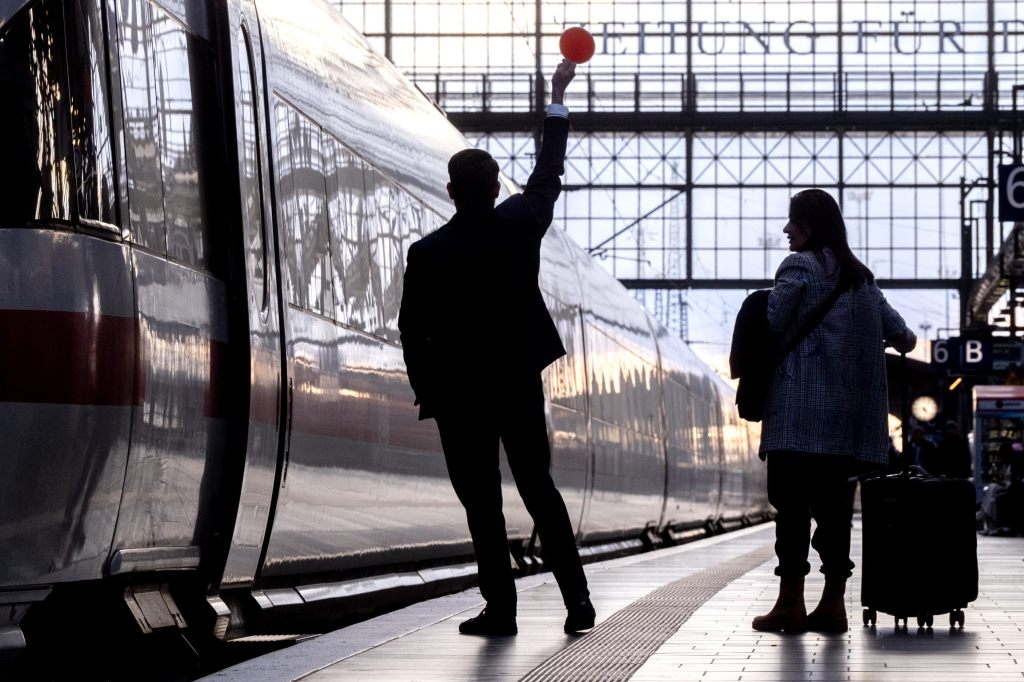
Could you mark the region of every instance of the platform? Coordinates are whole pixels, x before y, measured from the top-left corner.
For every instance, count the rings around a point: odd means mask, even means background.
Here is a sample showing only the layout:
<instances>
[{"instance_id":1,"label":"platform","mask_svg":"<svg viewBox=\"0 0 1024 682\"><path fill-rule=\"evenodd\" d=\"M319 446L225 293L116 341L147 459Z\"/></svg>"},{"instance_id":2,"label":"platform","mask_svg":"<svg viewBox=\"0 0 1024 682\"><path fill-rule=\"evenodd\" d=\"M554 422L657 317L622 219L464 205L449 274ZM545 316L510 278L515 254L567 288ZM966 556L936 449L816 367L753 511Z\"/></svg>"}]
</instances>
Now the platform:
<instances>
[{"instance_id":1,"label":"platform","mask_svg":"<svg viewBox=\"0 0 1024 682\"><path fill-rule=\"evenodd\" d=\"M418 604L233 667L205 679L255 682L263 680L360 681L385 682L397 681L568 680L698 681L861 680L873 682L923 680L930 682L1024 680L1024 538L979 537L980 596L967 610L964 629L949 629L945 615L936 618L934 629L895 630L893 620L880 614L878 627L862 627L859 576L856 570L846 597L852 630L842 635L757 633L750 628L751 618L770 609L777 593L773 553L774 525L767 524L669 549L586 565L599 623L588 635L570 638L561 631L564 609L550 573L520 579L518 637L484 638L459 635L457 624L480 609L480 593L472 590ZM813 607L824 580L814 571L807 580L807 599ZM860 527L855 524L853 560L860 557ZM942 570L942 566L904 566L893 570Z\"/></svg>"}]
</instances>

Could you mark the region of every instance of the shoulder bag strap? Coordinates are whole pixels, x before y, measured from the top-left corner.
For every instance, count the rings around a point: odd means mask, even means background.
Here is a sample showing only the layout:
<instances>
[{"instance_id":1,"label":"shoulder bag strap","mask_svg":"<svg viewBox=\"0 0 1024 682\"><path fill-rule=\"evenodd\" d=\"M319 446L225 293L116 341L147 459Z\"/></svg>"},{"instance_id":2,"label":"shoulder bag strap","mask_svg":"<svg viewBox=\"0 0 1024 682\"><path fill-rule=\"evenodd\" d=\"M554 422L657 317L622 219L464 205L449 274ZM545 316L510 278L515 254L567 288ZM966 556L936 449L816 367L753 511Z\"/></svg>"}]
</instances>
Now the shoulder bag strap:
<instances>
[{"instance_id":1,"label":"shoulder bag strap","mask_svg":"<svg viewBox=\"0 0 1024 682\"><path fill-rule=\"evenodd\" d=\"M843 292L838 282L834 289L827 300L816 310L812 316L807 319L795 335L790 340L777 356L779 362L795 349L797 345L819 325Z\"/></svg>"}]
</instances>

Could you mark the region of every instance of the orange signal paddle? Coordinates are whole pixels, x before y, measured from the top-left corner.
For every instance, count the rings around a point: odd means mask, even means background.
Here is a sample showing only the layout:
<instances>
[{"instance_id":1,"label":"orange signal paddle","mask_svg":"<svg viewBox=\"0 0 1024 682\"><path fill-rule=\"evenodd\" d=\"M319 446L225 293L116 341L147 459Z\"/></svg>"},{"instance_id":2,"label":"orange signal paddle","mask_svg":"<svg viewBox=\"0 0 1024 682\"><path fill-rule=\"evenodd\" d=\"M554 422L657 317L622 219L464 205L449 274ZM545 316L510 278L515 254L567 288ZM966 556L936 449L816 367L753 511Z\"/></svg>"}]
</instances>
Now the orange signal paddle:
<instances>
[{"instance_id":1,"label":"orange signal paddle","mask_svg":"<svg viewBox=\"0 0 1024 682\"><path fill-rule=\"evenodd\" d=\"M585 29L581 27L570 27L564 31L560 38L559 47L562 54L565 58L577 64L581 64L590 60L595 51L595 42L591 34Z\"/></svg>"}]
</instances>

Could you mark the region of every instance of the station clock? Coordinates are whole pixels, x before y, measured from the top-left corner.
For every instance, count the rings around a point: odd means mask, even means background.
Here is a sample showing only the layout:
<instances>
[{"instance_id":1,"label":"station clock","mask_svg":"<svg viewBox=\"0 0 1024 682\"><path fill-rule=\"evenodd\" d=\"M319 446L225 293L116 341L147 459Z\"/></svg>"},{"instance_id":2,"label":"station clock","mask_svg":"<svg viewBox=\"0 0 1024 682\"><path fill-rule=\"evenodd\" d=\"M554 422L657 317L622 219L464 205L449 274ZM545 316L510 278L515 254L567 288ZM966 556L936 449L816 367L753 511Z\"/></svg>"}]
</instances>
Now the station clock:
<instances>
[{"instance_id":1,"label":"station clock","mask_svg":"<svg viewBox=\"0 0 1024 682\"><path fill-rule=\"evenodd\" d=\"M916 419L922 422L929 422L934 419L938 411L938 406L934 398L925 395L919 397L914 400L911 406L911 412Z\"/></svg>"}]
</instances>

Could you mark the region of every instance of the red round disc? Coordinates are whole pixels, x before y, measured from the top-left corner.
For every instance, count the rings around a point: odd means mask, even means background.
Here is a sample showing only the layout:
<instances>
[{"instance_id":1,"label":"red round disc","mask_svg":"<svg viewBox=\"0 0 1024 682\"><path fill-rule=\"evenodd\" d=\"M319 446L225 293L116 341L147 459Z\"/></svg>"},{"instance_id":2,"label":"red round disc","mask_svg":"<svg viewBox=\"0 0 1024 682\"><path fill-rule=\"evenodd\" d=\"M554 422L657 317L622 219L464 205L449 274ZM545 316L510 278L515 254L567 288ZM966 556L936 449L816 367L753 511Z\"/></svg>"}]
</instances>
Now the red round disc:
<instances>
[{"instance_id":1,"label":"red round disc","mask_svg":"<svg viewBox=\"0 0 1024 682\"><path fill-rule=\"evenodd\" d=\"M565 30L560 38L559 47L562 54L565 58L577 64L581 64L590 60L595 51L595 43L591 34L585 29L581 27L572 27Z\"/></svg>"}]
</instances>

